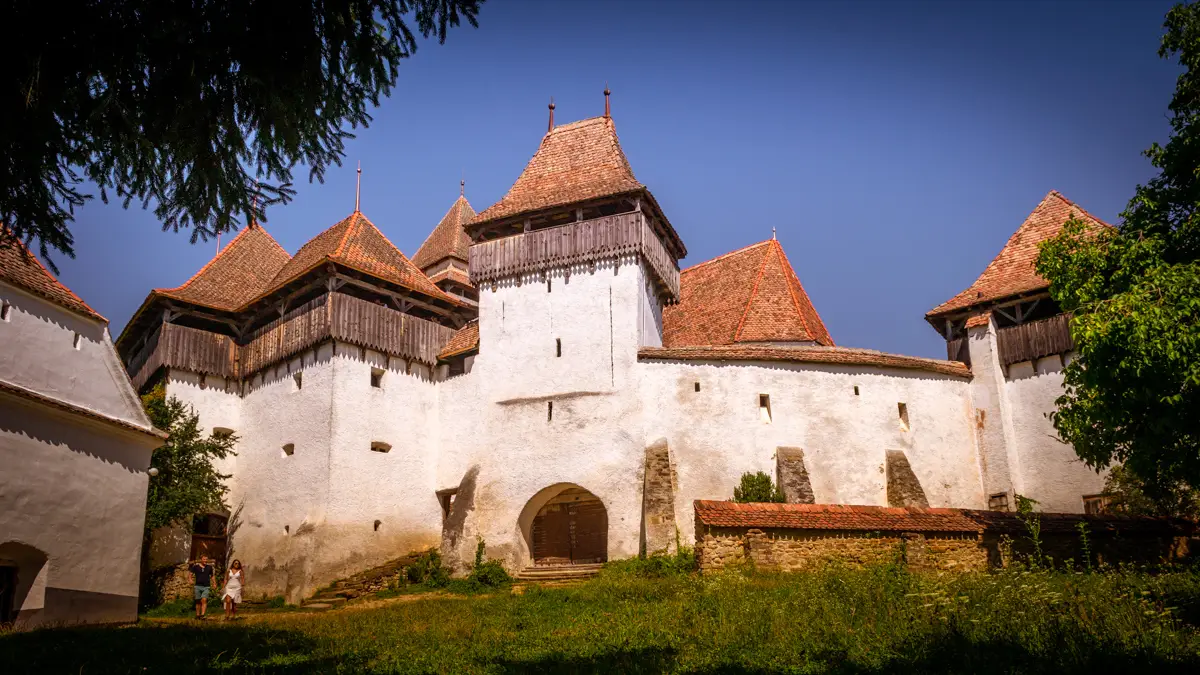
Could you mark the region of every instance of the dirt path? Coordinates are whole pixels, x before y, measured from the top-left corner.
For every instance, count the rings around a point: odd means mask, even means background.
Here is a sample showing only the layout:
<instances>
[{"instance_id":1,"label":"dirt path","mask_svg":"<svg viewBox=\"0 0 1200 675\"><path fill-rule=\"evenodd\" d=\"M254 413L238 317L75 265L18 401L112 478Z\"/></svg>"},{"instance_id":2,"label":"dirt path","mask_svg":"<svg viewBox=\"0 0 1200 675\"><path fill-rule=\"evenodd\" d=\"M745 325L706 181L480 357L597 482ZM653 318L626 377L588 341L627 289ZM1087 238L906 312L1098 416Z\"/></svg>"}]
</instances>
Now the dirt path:
<instances>
[{"instance_id":1,"label":"dirt path","mask_svg":"<svg viewBox=\"0 0 1200 675\"><path fill-rule=\"evenodd\" d=\"M440 591L427 592L402 595L389 598L372 598L345 604L339 607L307 610L303 608L289 611L273 611L251 610L237 614L236 623L259 623L282 617L308 617L333 613L346 613L363 610L371 610L393 604L405 603L433 599L463 599L469 597ZM226 625L233 622L225 622L223 611L219 607L215 613L211 609L208 618L201 622L189 617L145 617L144 620L156 623L171 624L184 624L195 625L201 623L207 624Z\"/></svg>"}]
</instances>

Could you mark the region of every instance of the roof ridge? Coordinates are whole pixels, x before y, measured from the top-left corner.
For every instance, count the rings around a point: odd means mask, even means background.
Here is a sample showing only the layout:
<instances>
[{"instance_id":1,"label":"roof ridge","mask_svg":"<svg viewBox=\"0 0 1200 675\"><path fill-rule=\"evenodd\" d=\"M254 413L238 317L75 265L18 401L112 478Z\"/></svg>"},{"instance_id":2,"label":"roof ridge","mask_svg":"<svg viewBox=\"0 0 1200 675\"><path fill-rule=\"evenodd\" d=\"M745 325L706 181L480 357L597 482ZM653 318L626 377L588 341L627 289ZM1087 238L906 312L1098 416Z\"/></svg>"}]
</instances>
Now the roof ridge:
<instances>
[{"instance_id":1,"label":"roof ridge","mask_svg":"<svg viewBox=\"0 0 1200 675\"><path fill-rule=\"evenodd\" d=\"M737 342L741 334L747 316L758 292L759 285L764 274L769 255L769 248L768 253L764 255L760 264L758 273L756 276L755 283L748 298L737 328L734 333L733 341Z\"/></svg>"},{"instance_id":2,"label":"roof ridge","mask_svg":"<svg viewBox=\"0 0 1200 675\"><path fill-rule=\"evenodd\" d=\"M764 240L764 241L749 245L739 249L729 252L708 260L703 261L685 269L681 270L681 274L695 270L703 266L732 256L769 243L772 240Z\"/></svg>"},{"instance_id":3,"label":"roof ridge","mask_svg":"<svg viewBox=\"0 0 1200 675\"><path fill-rule=\"evenodd\" d=\"M828 329L812 301L789 260L781 244L776 244L783 263L798 287L800 292L804 295L804 300L813 310L824 338L830 342L830 346L836 346ZM792 294L797 310L806 329L814 338L818 337L813 334L808 324L807 318L795 293L789 283L789 290Z\"/></svg>"},{"instance_id":4,"label":"roof ridge","mask_svg":"<svg viewBox=\"0 0 1200 675\"><path fill-rule=\"evenodd\" d=\"M176 287L172 288L155 288L151 290L154 292L166 292L179 291L185 288L201 276L220 258L233 247L234 243L236 242L248 232L249 227L244 228L211 258L196 272L183 283Z\"/></svg>"},{"instance_id":5,"label":"roof ridge","mask_svg":"<svg viewBox=\"0 0 1200 675\"><path fill-rule=\"evenodd\" d=\"M1115 226L1097 217L1069 198L1056 189L1052 189L1046 196L1048 197L1052 195L1057 197L1062 201L1071 207L1079 211L1084 215L1093 220L1103 225L1110 227L1115 227ZM1045 199L1044 197L1043 204Z\"/></svg>"},{"instance_id":6,"label":"roof ridge","mask_svg":"<svg viewBox=\"0 0 1200 675\"><path fill-rule=\"evenodd\" d=\"M12 245L18 255L22 255L33 261L52 284L62 289L72 299L90 313L92 318L107 324L108 320L50 272L37 256L19 239L11 237ZM9 279L9 283L19 287L28 292L32 292L37 295L52 302L55 300L43 292L39 292L22 284L18 283L16 279ZM59 306L74 312L86 314L68 306L61 302L54 302ZM6 226L0 224L7 232L12 233Z\"/></svg>"},{"instance_id":7,"label":"roof ridge","mask_svg":"<svg viewBox=\"0 0 1200 675\"><path fill-rule=\"evenodd\" d=\"M356 223L357 217L365 218L357 208L353 213L344 220L349 221L340 241L337 248L330 254L325 257L341 256L345 246Z\"/></svg>"},{"instance_id":8,"label":"roof ridge","mask_svg":"<svg viewBox=\"0 0 1200 675\"><path fill-rule=\"evenodd\" d=\"M814 342L818 336L813 333L801 308L799 301L791 284L787 283L789 295L792 299L794 308L799 316L806 333L814 338ZM796 277L797 284L800 284L799 280L790 264L782 247L778 240L773 238L771 242L775 245L771 247L777 252L780 264L784 266L786 275L790 270L791 276Z\"/></svg>"}]
</instances>

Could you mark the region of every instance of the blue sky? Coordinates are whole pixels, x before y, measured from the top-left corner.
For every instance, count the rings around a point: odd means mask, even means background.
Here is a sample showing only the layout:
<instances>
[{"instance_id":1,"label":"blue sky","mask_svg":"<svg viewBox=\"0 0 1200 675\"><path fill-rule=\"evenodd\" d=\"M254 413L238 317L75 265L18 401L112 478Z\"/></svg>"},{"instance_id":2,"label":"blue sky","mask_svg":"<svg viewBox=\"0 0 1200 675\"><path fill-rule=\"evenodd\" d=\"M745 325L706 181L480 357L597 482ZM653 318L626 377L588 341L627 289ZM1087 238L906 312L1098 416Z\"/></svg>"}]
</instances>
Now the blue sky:
<instances>
[{"instance_id":1,"label":"blue sky","mask_svg":"<svg viewBox=\"0 0 1200 675\"><path fill-rule=\"evenodd\" d=\"M468 200L480 211L502 196L528 161L545 130L548 98L554 95L558 123L603 114L603 86L609 82L617 130L637 177L651 189L688 246L687 266L768 238L773 227L837 344L944 358L944 343L922 319L924 312L968 286L1047 191L1057 189L1099 217L1114 223L1138 184L1154 174L1140 151L1167 134L1166 110L1178 68L1156 55L1167 2L766 2L735 5L699 2L567 2L495 0L484 5L479 29L457 28L443 46L426 43L403 68L394 94L375 111L373 125L348 144L345 164L316 185L299 169L296 200L269 212L266 227L290 252L353 210L356 160L363 162L362 210L410 257L457 196L460 174L466 173ZM190 244L188 233L163 233L152 212L95 201L76 212L76 260L57 257L62 280L111 321L114 338L151 288L180 285L215 253L214 242Z\"/></svg>"}]
</instances>

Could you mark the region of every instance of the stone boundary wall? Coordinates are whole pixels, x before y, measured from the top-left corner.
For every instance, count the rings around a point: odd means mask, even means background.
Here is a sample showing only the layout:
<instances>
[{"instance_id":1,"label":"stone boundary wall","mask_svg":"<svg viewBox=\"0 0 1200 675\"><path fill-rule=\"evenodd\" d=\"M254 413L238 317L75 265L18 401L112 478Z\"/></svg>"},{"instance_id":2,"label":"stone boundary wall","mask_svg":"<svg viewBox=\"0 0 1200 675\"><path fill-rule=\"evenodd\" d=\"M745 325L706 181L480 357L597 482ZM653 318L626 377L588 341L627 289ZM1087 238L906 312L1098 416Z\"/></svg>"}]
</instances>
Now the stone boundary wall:
<instances>
[{"instance_id":1,"label":"stone boundary wall","mask_svg":"<svg viewBox=\"0 0 1200 675\"><path fill-rule=\"evenodd\" d=\"M793 572L836 562L854 567L898 561L910 569L932 571L983 571L1009 565L1014 556L1021 560L1033 554L1033 545L1023 522L1015 514L966 510L811 504L738 504L698 500L695 504L697 562L702 573L750 563L758 570ZM1037 515L1042 524L1041 552L1059 565L1070 559L1081 565L1090 552L1092 565L1128 563L1153 564L1186 560L1200 547L1196 523L1167 519L1046 513ZM1078 528L1081 523L1088 531L1086 547Z\"/></svg>"},{"instance_id":2,"label":"stone boundary wall","mask_svg":"<svg viewBox=\"0 0 1200 675\"><path fill-rule=\"evenodd\" d=\"M936 571L980 571L988 569L989 555L979 535L935 533L879 533L855 531L823 531L711 527L697 540L696 551L699 568L703 572L718 570L727 566L751 563L758 570L787 572L802 571L830 563L840 563L855 567L898 561L913 569Z\"/></svg>"}]
</instances>

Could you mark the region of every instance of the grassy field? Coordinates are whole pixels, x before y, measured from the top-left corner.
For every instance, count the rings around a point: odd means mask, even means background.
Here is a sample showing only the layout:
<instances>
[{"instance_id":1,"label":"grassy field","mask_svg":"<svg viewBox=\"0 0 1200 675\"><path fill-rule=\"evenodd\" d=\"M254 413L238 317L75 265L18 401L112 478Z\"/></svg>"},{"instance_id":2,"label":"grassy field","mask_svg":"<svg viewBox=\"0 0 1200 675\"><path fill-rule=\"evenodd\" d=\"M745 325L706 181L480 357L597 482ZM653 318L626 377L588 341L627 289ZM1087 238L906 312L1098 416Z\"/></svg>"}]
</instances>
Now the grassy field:
<instances>
[{"instance_id":1,"label":"grassy field","mask_svg":"<svg viewBox=\"0 0 1200 675\"><path fill-rule=\"evenodd\" d=\"M1100 573L1030 572L934 576L909 574L887 567L856 571L835 569L796 575L725 574L703 577L682 574L648 575L643 567L627 564L579 586L462 596L398 597L371 608L347 608L320 614L284 613L251 617L237 623L147 620L126 628L60 629L0 636L0 673L190 673L194 672L353 673L661 673L1023 673L1200 672L1200 571L1178 570L1152 574L1131 570Z\"/></svg>"}]
</instances>

